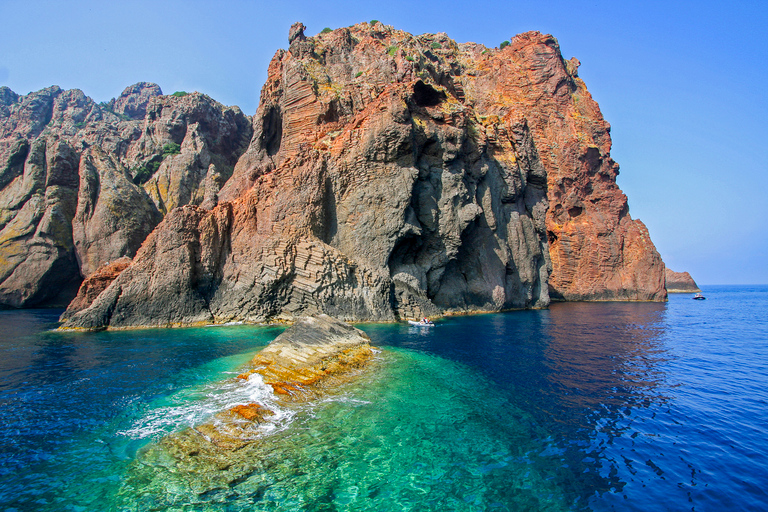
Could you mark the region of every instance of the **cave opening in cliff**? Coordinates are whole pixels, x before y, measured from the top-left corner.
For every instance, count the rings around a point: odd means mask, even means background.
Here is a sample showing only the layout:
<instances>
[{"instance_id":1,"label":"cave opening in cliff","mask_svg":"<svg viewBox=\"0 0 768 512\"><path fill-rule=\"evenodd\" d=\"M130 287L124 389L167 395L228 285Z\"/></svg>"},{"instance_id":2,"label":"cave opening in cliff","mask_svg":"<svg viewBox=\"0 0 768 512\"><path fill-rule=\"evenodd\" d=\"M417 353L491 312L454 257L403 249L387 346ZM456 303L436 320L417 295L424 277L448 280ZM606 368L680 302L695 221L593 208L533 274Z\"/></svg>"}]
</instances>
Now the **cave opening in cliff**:
<instances>
[{"instance_id":1,"label":"cave opening in cliff","mask_svg":"<svg viewBox=\"0 0 768 512\"><path fill-rule=\"evenodd\" d=\"M431 107L436 106L446 99L446 95L444 91L439 91L430 85L424 83L423 81L419 80L414 84L413 91L413 98L416 104L421 107Z\"/></svg>"},{"instance_id":2,"label":"cave opening in cliff","mask_svg":"<svg viewBox=\"0 0 768 512\"><path fill-rule=\"evenodd\" d=\"M387 263L391 275L399 272L404 265L414 265L423 244L420 238L415 235L409 235L397 242L389 255Z\"/></svg>"},{"instance_id":3,"label":"cave opening in cliff","mask_svg":"<svg viewBox=\"0 0 768 512\"><path fill-rule=\"evenodd\" d=\"M269 156L274 156L279 151L282 137L282 118L281 113L278 107L274 105L270 106L263 119L261 140L263 149L265 148Z\"/></svg>"}]
</instances>

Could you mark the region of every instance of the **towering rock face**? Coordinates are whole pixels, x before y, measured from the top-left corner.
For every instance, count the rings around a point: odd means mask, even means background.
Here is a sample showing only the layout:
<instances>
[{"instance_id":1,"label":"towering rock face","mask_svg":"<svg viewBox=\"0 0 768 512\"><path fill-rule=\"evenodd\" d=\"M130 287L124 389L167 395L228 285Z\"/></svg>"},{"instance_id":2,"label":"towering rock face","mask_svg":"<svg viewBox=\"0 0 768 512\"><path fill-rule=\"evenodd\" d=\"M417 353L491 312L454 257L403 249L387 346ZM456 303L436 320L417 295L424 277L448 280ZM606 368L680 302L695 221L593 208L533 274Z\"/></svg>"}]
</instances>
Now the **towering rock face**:
<instances>
[{"instance_id":1,"label":"towering rock face","mask_svg":"<svg viewBox=\"0 0 768 512\"><path fill-rule=\"evenodd\" d=\"M23 305L43 300L27 283L22 299L18 292L36 271L41 283L63 273L34 265L33 261L56 261L68 274L88 276L104 263L136 253L131 264L85 308L90 298L69 312L68 326L94 328L264 319L326 313L349 320L383 320L443 313L547 306L551 297L562 300L665 300L664 267L643 224L630 218L626 198L615 183L618 166L610 157L610 129L578 75L578 60L563 61L555 38L533 32L519 35L504 49L489 49L473 43L457 44L443 34L415 36L380 24L361 24L308 38L301 23L291 27L288 50L279 50L272 61L253 124L236 109L226 109L201 94L163 96L153 84L136 84L108 104L96 105L80 92L52 88L22 97L0 87L0 256L0 296L6 304Z\"/></svg>"},{"instance_id":2,"label":"towering rock face","mask_svg":"<svg viewBox=\"0 0 768 512\"><path fill-rule=\"evenodd\" d=\"M129 268L86 310L75 315L66 326L87 328L185 324L240 319L253 321L325 312L347 320L385 320L438 313L547 306L549 263L546 230L546 173L525 118L499 120L476 108L463 91L459 58L469 55L445 37L416 37L383 27L364 24L310 39L295 29L289 51L279 51L271 63L254 124L254 138L219 196L227 202L210 211L187 207L171 212L149 237Z\"/></svg>"},{"instance_id":3,"label":"towering rock face","mask_svg":"<svg viewBox=\"0 0 768 512\"><path fill-rule=\"evenodd\" d=\"M498 116L502 123L524 117L530 128L534 142L547 173L549 208L546 221L552 267L549 285L551 298L562 300L665 300L664 265L649 236L646 227L639 221L631 219L626 197L617 186L618 165L610 157L611 142L609 126L578 75L579 60L563 61L557 41L551 36L530 31L513 38L510 45L500 51L485 52L482 47L467 45L460 63L466 67L460 81L468 98L474 99L477 108Z\"/></svg>"},{"instance_id":4,"label":"towering rock face","mask_svg":"<svg viewBox=\"0 0 768 512\"><path fill-rule=\"evenodd\" d=\"M132 257L170 207L186 204L216 204L218 192L247 146L252 133L250 120L236 108L226 108L203 95L163 96L158 85L142 83L127 88L120 97L104 104L97 104L78 90L64 91L55 86L22 97L4 87L0 88L0 306L20 307L44 304L64 305L73 297L81 278L90 275L102 264L124 256Z\"/></svg>"},{"instance_id":5,"label":"towering rock face","mask_svg":"<svg viewBox=\"0 0 768 512\"><path fill-rule=\"evenodd\" d=\"M578 74L579 60L564 61L555 38L532 31L518 36L501 51L470 43L458 45L443 34L414 37L379 24L369 26L365 24L306 39L293 30L288 62L280 52L270 67L270 74L256 127L267 153L290 152L296 143L312 138L312 123L301 123L322 115L331 120L347 113L361 111L390 84L422 78L429 87L420 88L422 101L438 101L442 94L471 113L470 129L494 142L497 131L502 137L518 132L536 154L532 165L543 166L540 175L546 174L549 208L545 216L552 270L548 283L551 297L561 300L665 300L664 266L643 223L630 218L626 197L617 186L618 165L610 158L610 129ZM254 169L268 168L253 146L239 164L235 177L226 187L232 198L252 183ZM307 100L300 87L307 82L294 78L302 73L310 78L313 93L334 92L324 109ZM512 152L494 150L494 155L514 156ZM302 62L302 70L291 69L297 59ZM429 100L431 86L441 90ZM279 121L291 123L286 133ZM277 81L277 72L291 84ZM326 135L334 136L329 122Z\"/></svg>"}]
</instances>

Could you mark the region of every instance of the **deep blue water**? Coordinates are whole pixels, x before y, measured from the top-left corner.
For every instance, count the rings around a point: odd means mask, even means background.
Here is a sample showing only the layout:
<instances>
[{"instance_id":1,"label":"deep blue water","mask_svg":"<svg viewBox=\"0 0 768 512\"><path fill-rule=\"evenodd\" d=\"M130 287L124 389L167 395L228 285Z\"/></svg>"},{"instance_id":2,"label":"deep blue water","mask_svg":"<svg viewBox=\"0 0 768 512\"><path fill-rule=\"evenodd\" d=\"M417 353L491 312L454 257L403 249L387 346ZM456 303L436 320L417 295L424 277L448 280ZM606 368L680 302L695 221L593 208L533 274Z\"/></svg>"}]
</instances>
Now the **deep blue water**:
<instances>
[{"instance_id":1,"label":"deep blue water","mask_svg":"<svg viewBox=\"0 0 768 512\"><path fill-rule=\"evenodd\" d=\"M169 433L200 422L229 405L261 399L230 379L257 351L282 331L278 328L243 326L82 334L54 332L58 310L0 311L0 510L754 510L768 509L768 319L768 286L705 286L706 301L693 301L690 294L672 295L668 303L556 303L548 310L449 318L430 329L393 325L361 325L382 350L376 370L345 390L342 396L296 412L283 430L264 437L264 457L239 481L203 494L195 485L196 475L165 474L157 467L149 468L142 454Z\"/></svg>"}]
</instances>

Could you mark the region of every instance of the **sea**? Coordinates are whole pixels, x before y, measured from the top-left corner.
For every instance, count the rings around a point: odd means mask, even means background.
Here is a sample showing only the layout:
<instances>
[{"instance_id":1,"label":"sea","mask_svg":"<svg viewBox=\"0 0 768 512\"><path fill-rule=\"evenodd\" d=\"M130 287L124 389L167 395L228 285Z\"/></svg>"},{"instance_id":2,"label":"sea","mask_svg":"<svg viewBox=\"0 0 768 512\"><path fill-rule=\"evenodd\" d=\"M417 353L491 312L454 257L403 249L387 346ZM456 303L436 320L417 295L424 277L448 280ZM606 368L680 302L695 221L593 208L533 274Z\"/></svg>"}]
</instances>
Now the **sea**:
<instances>
[{"instance_id":1,"label":"sea","mask_svg":"<svg viewBox=\"0 0 768 512\"><path fill-rule=\"evenodd\" d=\"M429 329L397 324L359 324L378 349L373 367L323 399L282 410L263 386L234 378L254 355L284 329L279 327L240 325L89 333L55 332L59 310L0 311L0 510L7 511L239 511L243 510L288 511L755 511L768 509L768 286L705 286L706 300L695 301L690 294L673 294L666 303L554 303L549 309L445 318ZM215 473L233 470L224 460L216 470L175 465L171 456L160 456L163 439L206 421L229 406L253 402L268 404L280 414L271 427L259 433L260 452L238 460L238 479L222 480Z\"/></svg>"}]
</instances>

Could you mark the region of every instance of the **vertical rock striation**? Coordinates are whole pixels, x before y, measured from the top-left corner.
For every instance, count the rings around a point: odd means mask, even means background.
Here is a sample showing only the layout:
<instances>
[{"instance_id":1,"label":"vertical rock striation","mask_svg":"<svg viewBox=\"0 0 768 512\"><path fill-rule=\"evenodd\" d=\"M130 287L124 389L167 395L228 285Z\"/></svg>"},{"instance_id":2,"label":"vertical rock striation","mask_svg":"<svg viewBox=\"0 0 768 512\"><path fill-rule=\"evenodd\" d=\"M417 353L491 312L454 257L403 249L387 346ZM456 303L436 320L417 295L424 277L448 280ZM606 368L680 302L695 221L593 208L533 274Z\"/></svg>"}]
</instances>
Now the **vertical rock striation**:
<instances>
[{"instance_id":1,"label":"vertical rock striation","mask_svg":"<svg viewBox=\"0 0 768 512\"><path fill-rule=\"evenodd\" d=\"M164 96L156 84L140 83L127 88L120 97L99 105L78 90L65 91L55 86L21 97L5 87L0 88L0 306L65 305L74 295L82 278L91 275L100 265L124 256L132 257L169 208L186 204L216 205L217 194L247 146L252 133L250 120L236 108L227 108L196 92L182 97Z\"/></svg>"},{"instance_id":2,"label":"vertical rock striation","mask_svg":"<svg viewBox=\"0 0 768 512\"><path fill-rule=\"evenodd\" d=\"M190 324L236 320L257 321L325 313L347 320L384 320L458 312L544 307L554 300L665 300L664 267L643 223L630 218L627 199L615 183L619 167L611 158L610 128L578 75L578 60L564 61L555 38L534 31L517 36L503 49L489 49L473 43L458 44L443 34L412 35L384 25L364 23L307 38L301 23L291 26L288 50L278 50L270 64L257 113L252 120L198 93L163 96L156 84L138 83L109 103L97 105L81 93L52 87L23 97L0 87L0 304L19 306L50 302L50 293L122 256L134 259L88 306L90 298L68 313L67 327L92 328Z\"/></svg>"},{"instance_id":3,"label":"vertical rock striation","mask_svg":"<svg viewBox=\"0 0 768 512\"><path fill-rule=\"evenodd\" d=\"M442 313L546 306L549 302L547 283L550 267L546 236L547 176L525 118L492 122L463 94L457 60L462 51L446 37L444 56L434 50L435 37L416 37L384 27L364 24L312 38L304 37L301 27L294 27L289 50L275 54L254 121L254 137L219 196L227 202L208 212L188 207L169 215L152 234L132 264L90 307L69 320L68 327L81 327L189 324L202 321L257 320L323 313L349 320L385 320ZM184 262L173 275L164 262L170 251L180 251L173 259ZM173 293L184 298L185 311L168 306ZM148 305L149 313L133 305Z\"/></svg>"}]
</instances>

